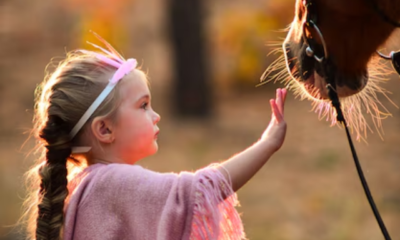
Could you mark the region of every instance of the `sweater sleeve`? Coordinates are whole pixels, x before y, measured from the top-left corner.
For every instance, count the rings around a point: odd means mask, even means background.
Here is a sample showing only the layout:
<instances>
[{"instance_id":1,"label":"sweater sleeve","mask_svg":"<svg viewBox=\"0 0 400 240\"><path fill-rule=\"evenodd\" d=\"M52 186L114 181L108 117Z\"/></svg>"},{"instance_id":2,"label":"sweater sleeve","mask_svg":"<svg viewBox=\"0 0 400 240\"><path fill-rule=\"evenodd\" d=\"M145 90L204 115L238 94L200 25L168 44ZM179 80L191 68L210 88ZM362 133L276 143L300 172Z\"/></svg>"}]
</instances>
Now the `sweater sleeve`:
<instances>
[{"instance_id":1,"label":"sweater sleeve","mask_svg":"<svg viewBox=\"0 0 400 240\"><path fill-rule=\"evenodd\" d=\"M241 219L235 207L239 205L236 194L232 189L232 185L230 179L226 179L223 175L217 168L225 170L223 167L217 164L213 164L195 173L195 180L193 190L194 192L192 196L194 198L193 215L191 223L191 230L190 239L207 239L230 240L236 240L245 239L245 236Z\"/></svg>"}]
</instances>

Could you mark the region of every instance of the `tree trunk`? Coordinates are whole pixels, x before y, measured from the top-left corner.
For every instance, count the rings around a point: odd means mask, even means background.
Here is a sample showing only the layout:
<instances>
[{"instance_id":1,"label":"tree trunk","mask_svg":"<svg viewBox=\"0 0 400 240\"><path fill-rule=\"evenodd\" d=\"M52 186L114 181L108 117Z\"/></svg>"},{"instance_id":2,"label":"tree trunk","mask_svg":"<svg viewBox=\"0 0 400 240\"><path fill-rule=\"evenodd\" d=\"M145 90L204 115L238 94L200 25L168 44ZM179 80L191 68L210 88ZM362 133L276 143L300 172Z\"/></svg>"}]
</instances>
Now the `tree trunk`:
<instances>
[{"instance_id":1,"label":"tree trunk","mask_svg":"<svg viewBox=\"0 0 400 240\"><path fill-rule=\"evenodd\" d=\"M174 110L179 116L200 117L207 117L211 115L212 97L210 85L210 79L208 66L208 62L206 62L205 39L203 31L203 23L202 0L169 0L169 13L170 35L175 60L174 65L173 92L173 106Z\"/></svg>"}]
</instances>

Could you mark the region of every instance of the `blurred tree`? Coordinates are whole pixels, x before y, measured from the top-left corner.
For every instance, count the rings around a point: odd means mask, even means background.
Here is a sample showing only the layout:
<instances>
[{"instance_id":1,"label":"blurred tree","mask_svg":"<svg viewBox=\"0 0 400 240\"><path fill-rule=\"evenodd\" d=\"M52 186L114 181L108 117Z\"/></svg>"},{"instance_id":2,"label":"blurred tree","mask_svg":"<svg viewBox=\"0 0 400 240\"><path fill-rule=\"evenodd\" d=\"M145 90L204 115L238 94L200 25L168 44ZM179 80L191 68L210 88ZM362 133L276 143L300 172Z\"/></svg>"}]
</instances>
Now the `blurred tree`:
<instances>
[{"instance_id":1,"label":"blurred tree","mask_svg":"<svg viewBox=\"0 0 400 240\"><path fill-rule=\"evenodd\" d=\"M123 20L124 10L128 8L132 1L128 0L116 0L112 1L96 0L65 0L66 7L74 13L79 20L78 27L80 35L78 40L78 44L88 48L87 41L99 44L98 40L90 31L90 29L112 44L116 45L117 49L125 49L127 44L126 25Z\"/></svg>"},{"instance_id":2,"label":"blurred tree","mask_svg":"<svg viewBox=\"0 0 400 240\"><path fill-rule=\"evenodd\" d=\"M168 9L170 29L170 34L175 61L174 66L173 97L173 104L175 112L181 116L206 117L211 116L212 99L209 70L206 60L205 43L205 39L203 33L203 0L170 0Z\"/></svg>"},{"instance_id":3,"label":"blurred tree","mask_svg":"<svg viewBox=\"0 0 400 240\"><path fill-rule=\"evenodd\" d=\"M232 90L241 92L245 90L254 91L264 70L278 57L275 54L271 55L268 53L275 52L280 56L283 54L277 49L282 49L282 41L286 34L285 31L277 31L283 28L292 20L293 10L293 0L276 0L274 1L253 1L251 5L244 1L234 1L214 12L214 18L211 18L209 31L212 38L211 40L213 65L213 72L215 81L222 84L224 89ZM216 5L222 3L213 2ZM272 85L267 85L262 88L269 86L274 87Z\"/></svg>"}]
</instances>

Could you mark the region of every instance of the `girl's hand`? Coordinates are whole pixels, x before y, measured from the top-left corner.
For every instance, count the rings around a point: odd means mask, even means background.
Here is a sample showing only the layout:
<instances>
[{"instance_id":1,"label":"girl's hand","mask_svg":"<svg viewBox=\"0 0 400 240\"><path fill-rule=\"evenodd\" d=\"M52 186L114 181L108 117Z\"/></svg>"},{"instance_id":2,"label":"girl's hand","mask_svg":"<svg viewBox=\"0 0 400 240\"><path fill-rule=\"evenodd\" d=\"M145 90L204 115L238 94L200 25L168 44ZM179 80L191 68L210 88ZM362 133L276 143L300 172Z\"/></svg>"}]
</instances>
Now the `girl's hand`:
<instances>
[{"instance_id":1,"label":"girl's hand","mask_svg":"<svg viewBox=\"0 0 400 240\"><path fill-rule=\"evenodd\" d=\"M277 151L283 144L286 133L286 127L287 129L286 123L284 119L284 105L286 97L287 91L286 89L276 89L276 99L270 99L270 103L272 110L272 115L271 120L267 128L264 132L262 136L261 141L266 141L273 151Z\"/></svg>"},{"instance_id":2,"label":"girl's hand","mask_svg":"<svg viewBox=\"0 0 400 240\"><path fill-rule=\"evenodd\" d=\"M235 155L221 164L221 172L227 179L231 179L233 191L237 191L239 189L257 173L277 150L282 146L286 132L286 123L284 119L284 106L286 95L286 89L277 89L276 94L276 99L271 99L270 102L272 110L272 118L267 128L263 134L260 140L243 151Z\"/></svg>"}]
</instances>

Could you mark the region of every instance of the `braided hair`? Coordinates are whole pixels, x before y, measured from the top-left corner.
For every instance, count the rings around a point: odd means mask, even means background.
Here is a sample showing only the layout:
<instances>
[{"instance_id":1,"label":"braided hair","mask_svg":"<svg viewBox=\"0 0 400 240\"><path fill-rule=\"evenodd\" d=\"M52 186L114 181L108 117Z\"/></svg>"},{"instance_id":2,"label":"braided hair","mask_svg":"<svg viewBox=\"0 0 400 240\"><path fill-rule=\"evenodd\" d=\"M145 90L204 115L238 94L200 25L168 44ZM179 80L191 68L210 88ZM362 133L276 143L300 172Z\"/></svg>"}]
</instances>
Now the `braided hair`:
<instances>
[{"instance_id":1,"label":"braided hair","mask_svg":"<svg viewBox=\"0 0 400 240\"><path fill-rule=\"evenodd\" d=\"M38 214L36 232L36 240L43 240L50 239L58 240L60 237L60 232L63 222L63 215L64 201L68 194L67 183L68 185L67 176L67 160L71 154L71 145L69 139L69 129L64 121L57 116L49 116L48 122L39 136L47 142L46 149L46 163L39 169L39 173L41 181L39 195L40 193L41 201L38 205Z\"/></svg>"},{"instance_id":2,"label":"braided hair","mask_svg":"<svg viewBox=\"0 0 400 240\"><path fill-rule=\"evenodd\" d=\"M90 129L84 126L74 139L70 139L70 131L104 88L112 75L116 71L115 67L110 66L96 58L91 52L74 51L67 54L67 58L57 66L55 70L47 76L36 92L33 134L39 142L37 148L41 154L36 163L27 174L28 189L30 193L24 205L26 210L22 220L27 226L28 239L45 240L61 240L64 217L64 206L68 193L68 180L71 176L71 169L74 170L76 160L71 156L72 146L77 146ZM95 116L103 116L114 118L119 99L118 93L119 89L118 84L93 114L86 124L87 126Z\"/></svg>"}]
</instances>

